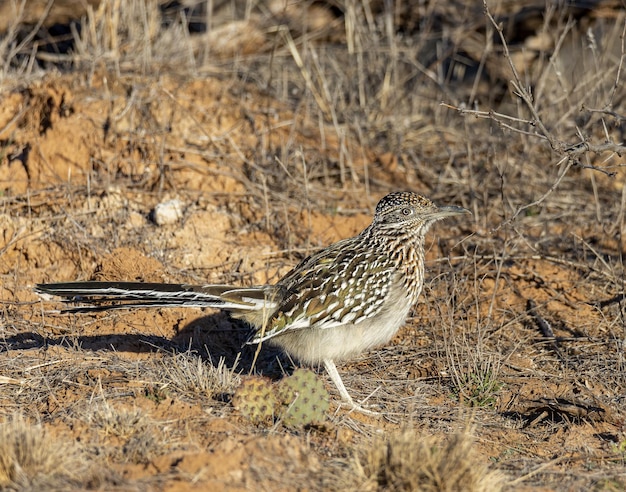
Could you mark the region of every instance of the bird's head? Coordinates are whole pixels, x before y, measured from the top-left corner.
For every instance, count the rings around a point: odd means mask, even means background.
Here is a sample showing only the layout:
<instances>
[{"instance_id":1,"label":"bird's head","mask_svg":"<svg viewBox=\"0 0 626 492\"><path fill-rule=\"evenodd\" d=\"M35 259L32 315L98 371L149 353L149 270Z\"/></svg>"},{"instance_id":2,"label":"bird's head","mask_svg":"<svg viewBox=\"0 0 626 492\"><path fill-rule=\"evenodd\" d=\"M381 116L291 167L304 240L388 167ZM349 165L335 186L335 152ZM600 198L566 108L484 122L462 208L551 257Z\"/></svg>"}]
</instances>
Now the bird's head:
<instances>
[{"instance_id":1,"label":"bird's head","mask_svg":"<svg viewBox=\"0 0 626 492\"><path fill-rule=\"evenodd\" d=\"M429 199L413 192L393 192L382 198L377 205L372 226L386 231L399 230L413 234L425 234L430 226L437 221L452 216L470 213L467 209L456 206L437 206Z\"/></svg>"}]
</instances>

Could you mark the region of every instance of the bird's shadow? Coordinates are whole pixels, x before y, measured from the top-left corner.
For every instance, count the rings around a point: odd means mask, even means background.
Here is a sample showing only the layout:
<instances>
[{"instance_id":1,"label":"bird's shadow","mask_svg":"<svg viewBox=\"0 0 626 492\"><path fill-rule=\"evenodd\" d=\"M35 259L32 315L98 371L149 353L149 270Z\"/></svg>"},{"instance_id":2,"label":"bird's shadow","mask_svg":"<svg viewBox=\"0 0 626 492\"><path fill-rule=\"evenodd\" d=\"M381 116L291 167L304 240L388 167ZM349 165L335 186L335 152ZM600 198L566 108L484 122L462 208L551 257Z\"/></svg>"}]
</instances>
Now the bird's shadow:
<instances>
[{"instance_id":1,"label":"bird's shadow","mask_svg":"<svg viewBox=\"0 0 626 492\"><path fill-rule=\"evenodd\" d=\"M294 369L294 363L281 350L266 343L261 346L247 343L254 333L247 323L231 318L226 312L219 312L214 314L197 318L188 323L173 337L171 341L179 351L185 352L191 350L216 366L222 359L228 368L236 368L244 373L252 373L260 374L273 378L278 378Z\"/></svg>"},{"instance_id":2,"label":"bird's shadow","mask_svg":"<svg viewBox=\"0 0 626 492\"><path fill-rule=\"evenodd\" d=\"M216 366L222 361L226 366L244 374L251 373L260 374L273 378L278 378L294 369L294 363L278 349L266 343L258 350L258 344L247 344L253 332L246 323L232 318L227 313L219 312L193 319L181 328L174 327L176 334L171 338L155 335L131 333L127 334L75 335L71 334L55 335L44 334L34 331L25 331L4 337L0 343L0 353L16 350L45 350L52 346L79 347L83 350L96 352L103 351L138 353L151 353L164 352L170 354L192 353L198 355L206 362ZM78 316L90 316L84 314Z\"/></svg>"}]
</instances>

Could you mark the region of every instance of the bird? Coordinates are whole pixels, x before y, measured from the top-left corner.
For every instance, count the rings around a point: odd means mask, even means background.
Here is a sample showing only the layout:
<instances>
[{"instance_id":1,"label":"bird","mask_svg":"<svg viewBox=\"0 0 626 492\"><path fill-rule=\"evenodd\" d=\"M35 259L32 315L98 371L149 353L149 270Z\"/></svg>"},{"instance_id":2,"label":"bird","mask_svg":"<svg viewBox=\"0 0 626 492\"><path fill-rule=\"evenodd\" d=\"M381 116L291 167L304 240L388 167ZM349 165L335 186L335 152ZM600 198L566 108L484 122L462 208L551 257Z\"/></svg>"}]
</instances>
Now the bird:
<instances>
[{"instance_id":1,"label":"bird","mask_svg":"<svg viewBox=\"0 0 626 492\"><path fill-rule=\"evenodd\" d=\"M343 361L388 342L405 322L422 289L424 282L425 237L432 224L444 218L470 213L467 209L457 206L437 206L429 199L415 192L401 191L387 194L377 204L371 224L356 236L341 240L303 259L275 284L246 287L227 285L197 285L162 283L92 281L36 284L37 293L65 298L65 302L80 304L67 310L77 312L157 307L210 307L229 311L231 317L246 321L254 330L254 336L246 343L259 344L267 342L279 348L305 365L316 366L323 365L345 404L351 409L367 413L374 413L356 403L349 394L337 369L336 362Z\"/></svg>"}]
</instances>

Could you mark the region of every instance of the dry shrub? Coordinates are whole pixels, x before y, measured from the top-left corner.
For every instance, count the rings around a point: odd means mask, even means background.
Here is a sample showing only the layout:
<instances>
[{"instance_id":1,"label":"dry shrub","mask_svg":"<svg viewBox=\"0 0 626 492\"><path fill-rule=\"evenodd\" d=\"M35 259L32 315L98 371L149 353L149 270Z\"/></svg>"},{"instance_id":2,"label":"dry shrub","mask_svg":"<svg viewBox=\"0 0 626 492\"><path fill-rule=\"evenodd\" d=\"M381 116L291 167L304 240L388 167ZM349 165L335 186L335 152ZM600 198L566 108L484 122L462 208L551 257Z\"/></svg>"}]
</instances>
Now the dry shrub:
<instances>
[{"instance_id":1,"label":"dry shrub","mask_svg":"<svg viewBox=\"0 0 626 492\"><path fill-rule=\"evenodd\" d=\"M27 489L48 490L59 490L74 487L97 487L100 482L95 475L95 469L81 450L72 443L47 434L40 424L32 424L21 416L17 415L0 424L0 489L5 490Z\"/></svg>"},{"instance_id":2,"label":"dry shrub","mask_svg":"<svg viewBox=\"0 0 626 492\"><path fill-rule=\"evenodd\" d=\"M354 488L363 491L383 490L396 491L441 491L496 492L504 487L504 476L499 472L490 470L484 458L478 455L473 448L473 438L464 432L451 435L446 442L435 436L422 437L417 431L406 431L373 443L351 471L357 479L363 480Z\"/></svg>"}]
</instances>

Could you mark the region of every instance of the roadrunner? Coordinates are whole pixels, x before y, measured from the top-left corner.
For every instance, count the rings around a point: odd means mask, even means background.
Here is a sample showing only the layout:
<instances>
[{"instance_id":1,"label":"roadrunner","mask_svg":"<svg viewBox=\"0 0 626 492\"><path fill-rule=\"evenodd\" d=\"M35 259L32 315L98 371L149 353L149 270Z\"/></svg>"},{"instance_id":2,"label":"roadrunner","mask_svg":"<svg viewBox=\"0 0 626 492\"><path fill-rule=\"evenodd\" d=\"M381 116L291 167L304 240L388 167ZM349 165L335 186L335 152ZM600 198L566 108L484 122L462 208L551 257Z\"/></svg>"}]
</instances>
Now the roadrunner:
<instances>
[{"instance_id":1,"label":"roadrunner","mask_svg":"<svg viewBox=\"0 0 626 492\"><path fill-rule=\"evenodd\" d=\"M342 240L306 258L275 284L246 288L228 285L198 285L125 282L79 282L40 284L36 286L37 292L64 297L70 301L88 305L69 309L76 312L145 307L211 307L230 311L232 317L244 320L257 330L250 343L270 342L305 364L316 365L322 363L345 402L355 409L364 410L353 402L336 368L335 361L346 359L389 341L405 321L411 308L417 300L424 282L424 245L426 232L434 222L447 217L468 213L466 209L454 206L437 206L427 198L411 192L395 192L383 197L377 205L372 223L356 237Z\"/></svg>"}]
</instances>

